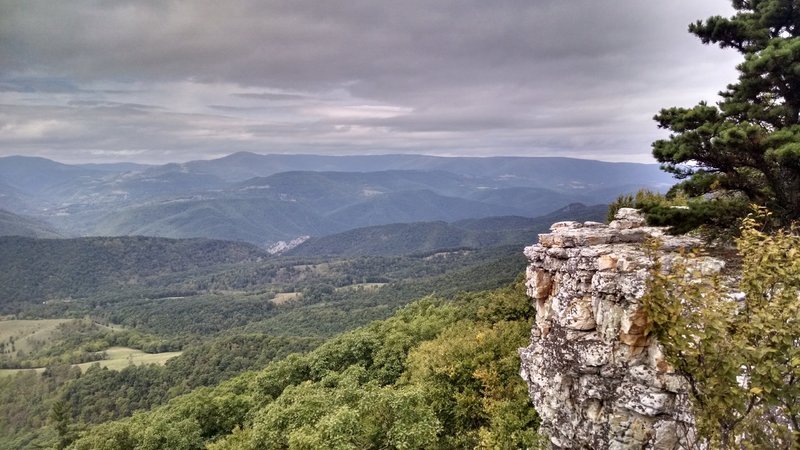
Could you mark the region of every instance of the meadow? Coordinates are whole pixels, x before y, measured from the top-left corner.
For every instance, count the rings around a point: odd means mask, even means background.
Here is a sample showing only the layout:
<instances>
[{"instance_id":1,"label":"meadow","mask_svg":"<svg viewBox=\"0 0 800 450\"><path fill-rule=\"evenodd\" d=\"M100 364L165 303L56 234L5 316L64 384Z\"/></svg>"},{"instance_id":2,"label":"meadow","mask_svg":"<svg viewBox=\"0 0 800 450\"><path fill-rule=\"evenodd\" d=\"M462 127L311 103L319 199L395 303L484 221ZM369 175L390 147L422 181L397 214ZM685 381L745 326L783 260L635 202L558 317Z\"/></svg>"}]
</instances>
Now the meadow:
<instances>
[{"instance_id":1,"label":"meadow","mask_svg":"<svg viewBox=\"0 0 800 450\"><path fill-rule=\"evenodd\" d=\"M91 366L96 364L102 367L114 370L120 370L132 365L137 365L153 364L164 365L166 361L181 354L183 352L146 353L140 350L126 347L111 347L105 351L107 358L99 361L76 364L72 366L79 367L83 373ZM46 368L42 367L33 369L0 369L0 377L14 375L20 372L33 370L37 373L43 373Z\"/></svg>"}]
</instances>

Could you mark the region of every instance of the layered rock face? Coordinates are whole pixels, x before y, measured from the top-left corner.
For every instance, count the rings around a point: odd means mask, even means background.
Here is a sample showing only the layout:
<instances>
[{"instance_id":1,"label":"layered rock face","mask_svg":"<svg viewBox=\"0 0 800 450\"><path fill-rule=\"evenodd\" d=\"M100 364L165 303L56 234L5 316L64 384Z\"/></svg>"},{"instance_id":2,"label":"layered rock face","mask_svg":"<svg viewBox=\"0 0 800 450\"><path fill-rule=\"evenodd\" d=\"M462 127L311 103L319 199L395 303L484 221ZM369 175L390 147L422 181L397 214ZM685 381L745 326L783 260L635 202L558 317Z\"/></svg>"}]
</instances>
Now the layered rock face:
<instances>
[{"instance_id":1,"label":"layered rock face","mask_svg":"<svg viewBox=\"0 0 800 450\"><path fill-rule=\"evenodd\" d=\"M636 210L625 208L620 210L615 221L608 225L592 222L558 222L551 227L551 233L540 235L538 244L525 248L530 263L527 270L528 295L535 301L537 315L529 347L520 350L522 361L521 374L528 384L532 401L541 418L543 427L555 449L629 449L633 448L674 449L691 447L693 423L684 379L676 374L664 359L657 342L646 335L647 317L640 304L652 260L644 253L643 242L651 237L659 238L663 245L662 257L680 248L698 246L699 241L683 237L665 236L662 229L647 226ZM712 270L722 267L711 263Z\"/></svg>"}]
</instances>

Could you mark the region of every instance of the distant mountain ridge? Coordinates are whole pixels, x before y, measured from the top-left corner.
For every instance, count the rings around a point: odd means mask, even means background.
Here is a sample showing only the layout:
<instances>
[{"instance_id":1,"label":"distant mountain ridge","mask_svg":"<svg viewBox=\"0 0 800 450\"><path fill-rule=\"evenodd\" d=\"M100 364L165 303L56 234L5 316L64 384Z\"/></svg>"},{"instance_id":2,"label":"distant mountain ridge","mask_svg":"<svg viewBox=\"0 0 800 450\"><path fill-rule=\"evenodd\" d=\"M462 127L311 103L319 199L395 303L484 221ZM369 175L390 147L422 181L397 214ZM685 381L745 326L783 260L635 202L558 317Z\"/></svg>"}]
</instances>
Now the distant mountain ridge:
<instances>
[{"instance_id":1,"label":"distant mountain ridge","mask_svg":"<svg viewBox=\"0 0 800 450\"><path fill-rule=\"evenodd\" d=\"M18 236L40 238L56 238L63 237L50 225L40 220L22 216L0 209L0 236Z\"/></svg>"},{"instance_id":2,"label":"distant mountain ridge","mask_svg":"<svg viewBox=\"0 0 800 450\"><path fill-rule=\"evenodd\" d=\"M603 221L607 211L607 205L588 206L581 204L573 204L544 216L533 218L514 216L491 217L480 219L471 219L448 223L443 221L433 222L400 223L352 229L338 234L309 239L284 254L294 256L328 256L343 257L366 256L394 256L423 253L437 250L458 249L474 249L509 245L524 246L534 241L537 234L546 232L552 223L564 220L593 221Z\"/></svg>"},{"instance_id":3,"label":"distant mountain ridge","mask_svg":"<svg viewBox=\"0 0 800 450\"><path fill-rule=\"evenodd\" d=\"M18 156L0 158L0 209L49 222L62 235L146 235L178 238L199 237L250 242L263 246L304 236L323 236L363 227L401 223L443 221L447 222L496 216L537 217L575 202L590 204L608 203L620 194L643 188L662 190L673 181L654 164L614 163L563 158L487 157L440 157L421 155L366 155L362 156L264 155L237 153L219 159L149 166L126 163L99 165L68 165L45 159Z\"/></svg>"},{"instance_id":4,"label":"distant mountain ridge","mask_svg":"<svg viewBox=\"0 0 800 450\"><path fill-rule=\"evenodd\" d=\"M120 285L134 285L145 282L147 278L207 267L261 260L270 257L267 253L247 243L219 241L204 239L172 239L136 236L75 238L69 239L37 239L15 236L0 237L0 312L7 313L14 310L12 305L63 297L68 295L78 297L96 293L96 289L116 283Z\"/></svg>"},{"instance_id":5,"label":"distant mountain ridge","mask_svg":"<svg viewBox=\"0 0 800 450\"><path fill-rule=\"evenodd\" d=\"M539 180L534 186L554 188L558 186L568 188L571 181L579 184L610 185L616 184L616 180L623 179L636 183L675 184L671 177L660 170L658 164L611 162L559 157L445 157L425 155L404 155L400 154L344 156L261 154L239 152L214 160L192 161L180 165L188 170L210 174L232 181L290 171L325 171L370 172L389 170L406 170L443 171L472 176L518 178L522 180Z\"/></svg>"}]
</instances>

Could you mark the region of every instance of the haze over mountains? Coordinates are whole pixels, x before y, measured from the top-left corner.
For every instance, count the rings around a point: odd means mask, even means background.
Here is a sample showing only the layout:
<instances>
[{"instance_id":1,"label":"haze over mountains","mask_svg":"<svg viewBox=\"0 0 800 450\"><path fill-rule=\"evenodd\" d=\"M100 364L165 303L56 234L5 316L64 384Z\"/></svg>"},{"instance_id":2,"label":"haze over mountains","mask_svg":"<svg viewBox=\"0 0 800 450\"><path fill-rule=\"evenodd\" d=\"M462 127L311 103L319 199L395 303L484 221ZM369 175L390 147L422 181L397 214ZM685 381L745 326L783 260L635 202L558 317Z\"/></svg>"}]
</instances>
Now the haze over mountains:
<instances>
[{"instance_id":1,"label":"haze over mountains","mask_svg":"<svg viewBox=\"0 0 800 450\"><path fill-rule=\"evenodd\" d=\"M513 359L530 334L531 304L518 289L486 292L512 284L526 265L521 249L554 222L565 220L604 220L609 200L640 188L664 190L672 181L654 165L622 164L555 158L445 158L398 155L338 157L237 154L216 160L149 166L133 164L68 165L41 158L0 157L0 397L10 407L0 409L0 449L54 448L69 440L96 437L116 420L173 410L173 405L253 376L240 373L279 367L277 391L243 395L278 405L294 384L311 387L306 374L375 371L385 392L401 392L392 387L418 349L446 347L461 361L483 361L500 361L504 374L490 391L511 393L517 406L494 409L522 429L532 436L536 419ZM199 403L217 408L209 413L178 407L178 414L201 414L205 417L242 417L214 431L222 438L233 429L251 429L250 399L225 405L200 399ZM65 404L68 437L50 417ZM465 373L464 386L486 386L472 367ZM442 397L456 406L466 391L459 385ZM416 422L419 415L399 402L399 411ZM481 409L469 423L493 422ZM443 440L448 448L471 448L477 445ZM363 331L330 340L334 336L363 325ZM379 321L398 314L382 333ZM161 364L137 366L133 356ZM321 356L299 356L320 345ZM445 406L441 417L454 417L454 407ZM485 349L472 336L489 336ZM370 396L363 405L373 412L375 399ZM177 431L172 419L156 419ZM479 404L487 404L480 395L467 394ZM437 384L417 392L440 392ZM479 432L453 431L459 438ZM160 437L161 431L148 429L145 434ZM180 448L165 440L163 448ZM117 436L141 436L127 431ZM201 423L190 416L185 423Z\"/></svg>"},{"instance_id":2,"label":"haze over mountains","mask_svg":"<svg viewBox=\"0 0 800 450\"><path fill-rule=\"evenodd\" d=\"M431 222L399 223L359 228L332 235L310 238L285 253L292 256L316 256L321 255L347 258L358 256L387 256L424 253L444 249L482 248L504 246L510 246L517 248L528 243L539 233L547 232L551 224L562 220L597 221L605 217L608 208L604 205L586 206L576 202L544 216L533 218L514 216L502 216L463 220L451 223L441 221Z\"/></svg>"},{"instance_id":3,"label":"haze over mountains","mask_svg":"<svg viewBox=\"0 0 800 450\"><path fill-rule=\"evenodd\" d=\"M250 242L262 247L303 236L321 237L359 228L392 224L442 221L449 223L471 219L504 216L532 218L547 214L573 203L594 204L607 203L620 194L644 187L663 191L673 181L655 165L604 162L564 158L502 157L478 158L411 155L341 156L296 155L261 155L250 153L236 153L219 159L153 166L132 164L68 165L41 158L17 156L0 158L0 209L5 210L1 221L0 233L43 237L141 235L177 238L199 237Z\"/></svg>"}]
</instances>

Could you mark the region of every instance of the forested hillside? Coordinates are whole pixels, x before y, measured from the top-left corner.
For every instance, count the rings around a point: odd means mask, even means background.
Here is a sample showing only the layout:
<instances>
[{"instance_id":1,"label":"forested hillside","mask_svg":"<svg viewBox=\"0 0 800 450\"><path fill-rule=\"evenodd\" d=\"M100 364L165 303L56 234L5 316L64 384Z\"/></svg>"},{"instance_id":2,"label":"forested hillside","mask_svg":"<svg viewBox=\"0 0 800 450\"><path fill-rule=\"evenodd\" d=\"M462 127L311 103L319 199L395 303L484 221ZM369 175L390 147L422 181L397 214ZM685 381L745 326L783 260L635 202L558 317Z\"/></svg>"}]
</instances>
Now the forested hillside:
<instances>
[{"instance_id":1,"label":"forested hillside","mask_svg":"<svg viewBox=\"0 0 800 450\"><path fill-rule=\"evenodd\" d=\"M443 249L469 249L515 245L520 248L529 243L539 233L546 232L552 223L563 220L602 221L607 213L607 207L603 205L586 206L578 203L570 205L541 217L531 218L516 216L503 216L478 219L467 219L451 223L441 222L429 222L401 223L379 226L359 228L332 235L309 239L285 253L294 256L329 255L348 257L365 255L386 256L430 252Z\"/></svg>"},{"instance_id":2,"label":"forested hillside","mask_svg":"<svg viewBox=\"0 0 800 450\"><path fill-rule=\"evenodd\" d=\"M617 182L643 183L652 166L587 162L571 173L560 159L451 159L400 156L343 158L234 155L215 161L163 165L70 166L40 159L6 158L0 174L1 205L45 218L63 231L102 236L67 239L38 239L20 236L0 237L0 402L0 448L155 448L386 448L509 448L530 446L537 440L536 419L519 376L516 349L523 345L529 331L530 307L519 289L505 289L525 268L521 248L556 220L601 220L606 208L575 203L604 201ZM282 256L262 251L276 241L315 236ZM9 214L10 234L29 234L27 227L43 222ZM519 167L535 163L551 168L547 176L533 177Z\"/></svg>"},{"instance_id":3,"label":"forested hillside","mask_svg":"<svg viewBox=\"0 0 800 450\"><path fill-rule=\"evenodd\" d=\"M42 238L54 238L63 237L49 224L41 220L22 216L0 209L0 236L20 236Z\"/></svg>"},{"instance_id":4,"label":"forested hillside","mask_svg":"<svg viewBox=\"0 0 800 450\"><path fill-rule=\"evenodd\" d=\"M68 239L38 239L10 236L0 237L0 313L7 314L19 311L21 304L84 297L127 286L146 284L148 280L171 273L180 273L199 269L266 259L268 254L248 244L203 239L183 240L143 237L84 238Z\"/></svg>"},{"instance_id":5,"label":"forested hillside","mask_svg":"<svg viewBox=\"0 0 800 450\"><path fill-rule=\"evenodd\" d=\"M373 429L389 427L415 441L446 448L461 448L484 442L529 442L535 435L535 413L528 407L525 386L518 377L517 347L523 345L530 329L530 306L519 286L514 289L419 301L389 319L333 339L308 355L285 358L289 353L307 350L319 345L320 339L235 332L190 348L164 366L130 366L120 371L92 367L83 374L62 364L51 364L43 375L30 372L0 378L0 399L6 407L0 415L0 433L7 437L0 448L31 448L54 440L58 429L69 433L60 437L70 440L92 425L127 416L138 410L153 408L176 395L204 386L212 386L246 370L267 366L263 372L238 377L210 390L195 391L147 414L91 431L84 442L76 448L129 448L118 437L126 435L143 445L148 438L128 426L145 421L148 434L160 434L158 448L192 448L232 432L235 425L254 427L230 436L225 445L236 449L246 439L254 449L265 445L261 433L287 432L274 443L283 449L295 428L313 426L327 414L343 409L357 412L349 429L363 426L364 435L340 436L336 439L353 439L372 449L389 438ZM372 408L386 408L385 423L368 425ZM285 426L259 424L261 416L270 421L298 420ZM65 428L60 428L51 415L61 408ZM402 430L413 425L420 416L422 430ZM289 404L308 411L300 418ZM176 433L166 430L179 430L191 423L191 429ZM200 404L213 410L197 410ZM245 423L245 416L258 420Z\"/></svg>"},{"instance_id":6,"label":"forested hillside","mask_svg":"<svg viewBox=\"0 0 800 450\"><path fill-rule=\"evenodd\" d=\"M526 388L518 375L519 361L515 350L526 342L530 328L531 307L519 286L514 289L460 296L455 301L427 298L399 311L395 316L333 339L314 351L271 363L262 371L249 373L210 389L201 389L173 400L152 412L135 414L132 418L91 428L87 431L66 414L60 437L65 444L76 438L70 449L116 449L140 447L180 449L194 449L209 445L214 449L347 448L490 448L530 447L536 440L536 413L529 407ZM62 401L69 405L69 393Z\"/></svg>"},{"instance_id":7,"label":"forested hillside","mask_svg":"<svg viewBox=\"0 0 800 450\"><path fill-rule=\"evenodd\" d=\"M0 246L1 312L31 319L92 316L100 321L120 324L181 341L290 314L297 318L289 321L275 320L274 326L280 331L298 327L315 329L317 334L329 335L331 329L341 329L335 324L350 313L341 310L343 301L372 318L386 317L386 304L394 307L434 291L446 292L492 288L510 280L521 270L524 260L517 248L500 247L477 250L439 251L402 256L335 258L291 257L273 257L247 244L202 240L176 240L136 237L41 240L13 237L0 238L5 245ZM475 271L485 271L486 277L470 277ZM317 324L306 317L317 317Z\"/></svg>"},{"instance_id":8,"label":"forested hillside","mask_svg":"<svg viewBox=\"0 0 800 450\"><path fill-rule=\"evenodd\" d=\"M56 427L52 414L68 418L71 430L129 416L138 410L149 410L177 396L204 386L213 386L249 370L257 370L294 352L309 351L335 335L377 320L383 320L408 303L432 293L447 298L459 292L492 289L509 284L521 271L525 262L517 246L433 252L401 256L365 256L349 258L271 257L246 244L200 240L178 241L154 238L89 238L47 241L12 237L2 258L7 276L29 281L40 292L52 292L52 298L43 302L22 283L3 284L8 299L19 299L14 303L4 303L20 320L0 320L0 331L9 330L1 343L0 398L7 407L0 414L0 433L7 448L30 448L55 442ZM109 351L183 352L162 365L135 365L133 360L114 362L112 368L88 367L93 360L106 366ZM22 324L52 323L57 324L28 335L21 334ZM40 373L20 371L27 368L39 368Z\"/></svg>"}]
</instances>

